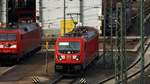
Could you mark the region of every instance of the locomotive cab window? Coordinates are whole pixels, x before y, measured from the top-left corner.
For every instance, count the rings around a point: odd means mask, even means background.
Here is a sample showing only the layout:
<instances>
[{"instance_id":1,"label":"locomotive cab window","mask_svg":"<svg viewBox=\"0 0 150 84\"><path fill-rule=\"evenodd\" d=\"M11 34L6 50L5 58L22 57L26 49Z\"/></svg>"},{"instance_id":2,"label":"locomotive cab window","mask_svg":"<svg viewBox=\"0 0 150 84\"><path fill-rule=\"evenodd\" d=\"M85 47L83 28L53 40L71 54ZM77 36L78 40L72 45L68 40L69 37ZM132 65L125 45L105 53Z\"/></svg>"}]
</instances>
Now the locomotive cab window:
<instances>
[{"instance_id":1,"label":"locomotive cab window","mask_svg":"<svg viewBox=\"0 0 150 84\"><path fill-rule=\"evenodd\" d=\"M60 53L69 54L79 53L80 49L80 43L78 42L59 42L58 45L59 49L58 50Z\"/></svg>"},{"instance_id":2,"label":"locomotive cab window","mask_svg":"<svg viewBox=\"0 0 150 84\"><path fill-rule=\"evenodd\" d=\"M5 41L10 40L11 41L16 40L16 34L0 34L0 41Z\"/></svg>"}]
</instances>

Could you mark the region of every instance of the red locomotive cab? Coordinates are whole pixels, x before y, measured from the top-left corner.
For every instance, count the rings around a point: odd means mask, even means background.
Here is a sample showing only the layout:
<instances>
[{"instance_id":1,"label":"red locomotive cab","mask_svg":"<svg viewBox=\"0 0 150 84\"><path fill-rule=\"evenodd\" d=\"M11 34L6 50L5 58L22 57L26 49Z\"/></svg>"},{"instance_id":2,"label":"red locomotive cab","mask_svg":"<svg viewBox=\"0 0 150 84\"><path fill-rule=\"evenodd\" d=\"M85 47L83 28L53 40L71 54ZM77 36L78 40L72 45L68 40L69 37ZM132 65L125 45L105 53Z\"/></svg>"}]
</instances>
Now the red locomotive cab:
<instances>
[{"instance_id":1,"label":"red locomotive cab","mask_svg":"<svg viewBox=\"0 0 150 84\"><path fill-rule=\"evenodd\" d=\"M55 69L56 71L60 69L60 70L64 69L68 69L66 67L69 65L73 67L70 68L73 68L72 70L81 70L82 68L84 53L83 54L84 48L84 42L82 38L68 38L70 39L66 38L58 38L56 42L55 49L56 49L55 56L56 54L55 59L56 64L55 66L56 68ZM72 69L69 69L70 70Z\"/></svg>"},{"instance_id":2,"label":"red locomotive cab","mask_svg":"<svg viewBox=\"0 0 150 84\"><path fill-rule=\"evenodd\" d=\"M13 25L8 26L4 28L0 29L0 62L2 63L6 63L4 62L9 61L14 63L15 62L19 62L20 58L22 58L22 57L27 55L29 53L34 53L41 49L41 29L36 23L32 23L28 22L30 23L20 23Z\"/></svg>"},{"instance_id":3,"label":"red locomotive cab","mask_svg":"<svg viewBox=\"0 0 150 84\"><path fill-rule=\"evenodd\" d=\"M9 54L7 53L12 54L17 54L18 50L17 52L18 48L17 35L17 33L1 33L0 36L0 54Z\"/></svg>"},{"instance_id":4,"label":"red locomotive cab","mask_svg":"<svg viewBox=\"0 0 150 84\"><path fill-rule=\"evenodd\" d=\"M56 55L55 53L56 57L56 63L60 64L58 63L73 64L78 64L82 62L83 48L79 46L84 46L83 43L83 39L79 38L74 39L76 38L74 38L70 39L72 38L66 39L68 38L59 38L58 40L57 38L56 47Z\"/></svg>"}]
</instances>

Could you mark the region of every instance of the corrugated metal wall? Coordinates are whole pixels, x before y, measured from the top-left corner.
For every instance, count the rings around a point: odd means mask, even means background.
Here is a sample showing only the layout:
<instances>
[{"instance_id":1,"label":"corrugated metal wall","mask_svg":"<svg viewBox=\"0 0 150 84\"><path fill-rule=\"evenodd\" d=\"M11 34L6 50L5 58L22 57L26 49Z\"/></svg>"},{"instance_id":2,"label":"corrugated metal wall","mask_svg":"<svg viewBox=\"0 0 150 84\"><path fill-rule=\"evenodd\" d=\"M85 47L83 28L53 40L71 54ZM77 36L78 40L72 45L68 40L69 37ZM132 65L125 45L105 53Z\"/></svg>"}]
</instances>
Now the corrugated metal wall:
<instances>
[{"instance_id":1,"label":"corrugated metal wall","mask_svg":"<svg viewBox=\"0 0 150 84\"><path fill-rule=\"evenodd\" d=\"M51 24L51 28L58 29L60 26L60 20L63 20L63 0L43 0L44 7L43 12L44 10L43 14L44 18L43 16L44 22L44 28L48 28L48 25ZM101 5L101 0L84 0L84 21L85 25L97 27L97 29L99 25L97 24L99 24L98 21L98 16L100 11ZM75 0L69 1L71 0L66 0L66 14L69 13L79 13L80 9L79 10L80 5L79 7L79 1L81 0ZM73 16L75 20L79 21L79 19L80 17L76 15L73 15ZM66 19L71 19L69 15L66 15Z\"/></svg>"},{"instance_id":2,"label":"corrugated metal wall","mask_svg":"<svg viewBox=\"0 0 150 84\"><path fill-rule=\"evenodd\" d=\"M5 23L6 23L6 15L7 17L6 8L7 8L6 3L7 0L0 0L0 22Z\"/></svg>"}]
</instances>

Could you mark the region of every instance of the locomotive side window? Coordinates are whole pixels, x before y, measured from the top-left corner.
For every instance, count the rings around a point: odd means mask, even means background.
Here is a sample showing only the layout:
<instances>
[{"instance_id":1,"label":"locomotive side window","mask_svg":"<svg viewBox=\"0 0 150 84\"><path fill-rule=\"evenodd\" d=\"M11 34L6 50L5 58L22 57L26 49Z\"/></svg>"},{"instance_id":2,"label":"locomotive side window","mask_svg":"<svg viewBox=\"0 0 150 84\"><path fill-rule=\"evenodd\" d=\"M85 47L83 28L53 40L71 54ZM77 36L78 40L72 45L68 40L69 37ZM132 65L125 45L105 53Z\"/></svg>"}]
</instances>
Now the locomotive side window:
<instances>
[{"instance_id":1,"label":"locomotive side window","mask_svg":"<svg viewBox=\"0 0 150 84\"><path fill-rule=\"evenodd\" d=\"M8 34L8 40L16 40L16 34Z\"/></svg>"},{"instance_id":2,"label":"locomotive side window","mask_svg":"<svg viewBox=\"0 0 150 84\"><path fill-rule=\"evenodd\" d=\"M0 34L0 41L4 41L11 40L9 41L16 40L16 34Z\"/></svg>"},{"instance_id":3,"label":"locomotive side window","mask_svg":"<svg viewBox=\"0 0 150 84\"><path fill-rule=\"evenodd\" d=\"M59 52L61 53L70 54L79 53L80 49L80 43L78 42L59 42L58 47L59 45Z\"/></svg>"},{"instance_id":4,"label":"locomotive side window","mask_svg":"<svg viewBox=\"0 0 150 84\"><path fill-rule=\"evenodd\" d=\"M0 40L2 41L7 40L7 34L0 34Z\"/></svg>"}]
</instances>

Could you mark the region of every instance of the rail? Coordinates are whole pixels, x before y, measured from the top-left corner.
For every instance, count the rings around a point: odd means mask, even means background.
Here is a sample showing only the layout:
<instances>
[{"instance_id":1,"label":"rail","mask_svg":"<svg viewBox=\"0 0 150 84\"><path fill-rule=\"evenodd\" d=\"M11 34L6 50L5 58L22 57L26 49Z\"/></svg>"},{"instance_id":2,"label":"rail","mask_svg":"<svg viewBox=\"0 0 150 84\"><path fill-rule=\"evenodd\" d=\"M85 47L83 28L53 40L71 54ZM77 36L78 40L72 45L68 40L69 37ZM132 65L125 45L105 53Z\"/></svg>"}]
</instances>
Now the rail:
<instances>
[{"instance_id":1,"label":"rail","mask_svg":"<svg viewBox=\"0 0 150 84\"><path fill-rule=\"evenodd\" d=\"M63 84L61 83L66 84L71 84L76 81L78 77L76 76L70 77L72 76L68 76L61 74L61 75L57 77L52 81L51 80L49 84Z\"/></svg>"},{"instance_id":2,"label":"rail","mask_svg":"<svg viewBox=\"0 0 150 84\"><path fill-rule=\"evenodd\" d=\"M140 62L141 58L139 57L132 65L127 68L127 72L128 71L135 66ZM113 76L110 77L99 82L98 83L98 84L102 84L115 78L114 74ZM144 19L144 23L146 23L146 22L150 17L150 13L148 13ZM126 78L128 79L138 74L139 72L140 74L140 70L130 76ZM148 5L148 9L147 7L144 12L146 12L146 13L150 11L150 7ZM150 44L149 42L145 50L144 49L144 53L145 53L150 45ZM149 63L143 68L146 69L150 64L150 63ZM138 14L135 16L131 18L134 19L138 16L140 15ZM117 73L117 74L118 75L120 72Z\"/></svg>"},{"instance_id":3,"label":"rail","mask_svg":"<svg viewBox=\"0 0 150 84\"><path fill-rule=\"evenodd\" d=\"M140 56L139 56L136 61L127 68L127 72L128 71L140 62L141 59ZM115 78L115 75L112 76L97 83L100 84L101 84L111 80ZM150 44L149 42L144 51L144 53L145 53L150 45ZM119 73L116 74L119 75L120 71Z\"/></svg>"},{"instance_id":4,"label":"rail","mask_svg":"<svg viewBox=\"0 0 150 84\"><path fill-rule=\"evenodd\" d=\"M63 75L61 75L59 76L51 82L48 84L55 84L63 78Z\"/></svg>"},{"instance_id":5,"label":"rail","mask_svg":"<svg viewBox=\"0 0 150 84\"><path fill-rule=\"evenodd\" d=\"M18 65L14 65L10 67L5 67L5 69L1 71L0 72L0 76L1 76L13 69ZM3 68L1 67L0 67L1 69Z\"/></svg>"}]
</instances>

